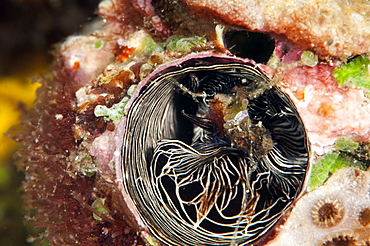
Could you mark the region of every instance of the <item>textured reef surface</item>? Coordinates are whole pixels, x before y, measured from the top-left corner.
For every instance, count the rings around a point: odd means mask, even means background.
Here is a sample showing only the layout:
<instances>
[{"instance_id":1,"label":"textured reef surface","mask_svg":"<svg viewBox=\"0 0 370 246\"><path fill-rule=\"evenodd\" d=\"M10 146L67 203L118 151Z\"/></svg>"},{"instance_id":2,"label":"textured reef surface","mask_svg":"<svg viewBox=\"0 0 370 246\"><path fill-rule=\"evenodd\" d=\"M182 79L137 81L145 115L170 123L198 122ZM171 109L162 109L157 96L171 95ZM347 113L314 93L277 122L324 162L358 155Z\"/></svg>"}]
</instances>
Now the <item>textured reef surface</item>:
<instances>
[{"instance_id":1,"label":"textured reef surface","mask_svg":"<svg viewBox=\"0 0 370 246\"><path fill-rule=\"evenodd\" d=\"M353 55L369 52L370 36L369 26L370 6L367 0L354 1L330 0L322 0L284 1L284 3L277 1L270 1L236 0L231 3L226 0L217 1L197 0L185 0L186 3L200 12L205 12L213 16L219 17L226 22L233 25L240 26L256 31L270 32L283 35L304 49L309 49L314 51L321 56L327 55L344 58Z\"/></svg>"},{"instance_id":2,"label":"textured reef surface","mask_svg":"<svg viewBox=\"0 0 370 246\"><path fill-rule=\"evenodd\" d=\"M369 239L370 209L369 210L370 203L368 191L370 182L369 176L369 172L364 172L354 168L343 168L333 174L331 178L322 186L308 193L301 198L293 209L286 223L282 227L276 230L281 230L280 234L268 245L282 245L286 244L305 245L367 245L370 243Z\"/></svg>"},{"instance_id":3,"label":"textured reef surface","mask_svg":"<svg viewBox=\"0 0 370 246\"><path fill-rule=\"evenodd\" d=\"M18 167L27 175L23 187L27 220L40 231L29 239L41 244L44 240L53 245L181 245L181 240L186 237L186 245L232 244L237 245L370 245L370 183L369 164L370 108L369 100L370 6L368 1L286 1L282 4L274 1L200 1L195 0L171 1L103 0L97 9L101 19L93 20L82 33L69 37L55 48L51 72L38 80L41 84L34 107L21 117L22 124L11 129L11 135L24 146L17 154Z\"/></svg>"}]
</instances>

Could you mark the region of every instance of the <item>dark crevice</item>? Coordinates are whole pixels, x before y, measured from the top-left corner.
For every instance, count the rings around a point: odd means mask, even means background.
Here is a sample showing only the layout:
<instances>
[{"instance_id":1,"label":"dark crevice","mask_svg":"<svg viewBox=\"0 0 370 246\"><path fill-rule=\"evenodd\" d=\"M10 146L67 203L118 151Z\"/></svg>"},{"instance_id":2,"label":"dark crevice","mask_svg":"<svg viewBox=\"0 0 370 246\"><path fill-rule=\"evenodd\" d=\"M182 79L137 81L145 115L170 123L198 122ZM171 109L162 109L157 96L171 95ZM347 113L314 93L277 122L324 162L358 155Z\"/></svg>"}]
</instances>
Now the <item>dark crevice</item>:
<instances>
[{"instance_id":1,"label":"dark crevice","mask_svg":"<svg viewBox=\"0 0 370 246\"><path fill-rule=\"evenodd\" d=\"M224 45L228 48L231 53L239 57L252 59L258 63L267 63L273 52L275 47L275 42L273 38L266 34L262 33L252 32L245 30L229 30L225 32L223 39Z\"/></svg>"}]
</instances>

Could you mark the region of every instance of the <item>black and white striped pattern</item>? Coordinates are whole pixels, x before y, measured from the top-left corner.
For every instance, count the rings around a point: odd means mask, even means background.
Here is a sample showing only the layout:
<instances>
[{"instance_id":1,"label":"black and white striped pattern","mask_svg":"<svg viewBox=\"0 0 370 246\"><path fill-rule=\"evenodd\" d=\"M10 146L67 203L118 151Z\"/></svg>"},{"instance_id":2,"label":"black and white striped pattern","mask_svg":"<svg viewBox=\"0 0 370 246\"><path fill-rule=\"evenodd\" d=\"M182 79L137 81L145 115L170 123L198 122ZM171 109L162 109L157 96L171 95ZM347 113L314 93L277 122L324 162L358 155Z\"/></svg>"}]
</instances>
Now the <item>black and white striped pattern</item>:
<instances>
[{"instance_id":1,"label":"black and white striped pattern","mask_svg":"<svg viewBox=\"0 0 370 246\"><path fill-rule=\"evenodd\" d=\"M276 87L270 86L268 77L252 64L237 62L230 58L209 57L200 59L190 59L179 66L167 69L149 83L135 100L128 112L122 152L122 166L124 185L142 219L153 234L165 245L245 245L256 241L272 227L301 191L308 167L309 145L303 124L291 100ZM231 94L236 87L245 88L252 92L246 109L252 125L261 125L270 135L274 145L263 155L255 154L259 151L251 149L248 153L230 144L230 139L221 136L209 117L209 104L217 94Z\"/></svg>"}]
</instances>

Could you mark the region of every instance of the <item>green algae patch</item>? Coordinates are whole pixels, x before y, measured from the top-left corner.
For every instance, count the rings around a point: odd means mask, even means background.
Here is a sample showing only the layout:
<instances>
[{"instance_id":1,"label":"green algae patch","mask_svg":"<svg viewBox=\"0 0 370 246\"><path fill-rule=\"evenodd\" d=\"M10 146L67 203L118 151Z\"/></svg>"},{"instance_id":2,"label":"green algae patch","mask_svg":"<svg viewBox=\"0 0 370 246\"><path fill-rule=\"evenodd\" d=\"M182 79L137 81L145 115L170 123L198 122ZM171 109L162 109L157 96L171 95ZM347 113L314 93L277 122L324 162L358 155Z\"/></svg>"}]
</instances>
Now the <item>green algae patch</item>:
<instances>
[{"instance_id":1,"label":"green algae patch","mask_svg":"<svg viewBox=\"0 0 370 246\"><path fill-rule=\"evenodd\" d=\"M338 151L353 152L360 147L360 144L357 142L351 139L343 137L341 137L336 140L334 149Z\"/></svg>"},{"instance_id":2,"label":"green algae patch","mask_svg":"<svg viewBox=\"0 0 370 246\"><path fill-rule=\"evenodd\" d=\"M124 115L124 110L126 105L129 100L129 97L125 97L118 103L113 105L113 106L109 108L103 105L97 105L94 110L94 113L96 117L101 117L103 116L108 118L109 119L114 121L122 119L122 118Z\"/></svg>"},{"instance_id":3,"label":"green algae patch","mask_svg":"<svg viewBox=\"0 0 370 246\"><path fill-rule=\"evenodd\" d=\"M348 138L338 138L332 152L329 153L323 156L313 165L311 174L308 186L308 190L312 190L323 184L331 175L340 169L346 167L357 167L360 169L365 170L367 169L366 164L357 158L359 152L363 151L362 147L359 143L352 140Z\"/></svg>"},{"instance_id":4,"label":"green algae patch","mask_svg":"<svg viewBox=\"0 0 370 246\"><path fill-rule=\"evenodd\" d=\"M110 212L105 202L105 199L101 198L97 198L92 204L91 207L97 211L98 212L105 215L109 218L112 219L110 215ZM94 213L93 214L93 218L98 221L102 221L103 219L99 216Z\"/></svg>"},{"instance_id":5,"label":"green algae patch","mask_svg":"<svg viewBox=\"0 0 370 246\"><path fill-rule=\"evenodd\" d=\"M183 37L174 35L168 38L164 45L167 50L170 51L190 52L194 49L201 48L205 45L207 41L206 38L197 36L191 37Z\"/></svg>"},{"instance_id":6,"label":"green algae patch","mask_svg":"<svg viewBox=\"0 0 370 246\"><path fill-rule=\"evenodd\" d=\"M141 45L136 48L135 54L139 55L143 54L150 55L156 50L157 46L157 44L150 35L146 35L142 37Z\"/></svg>"},{"instance_id":7,"label":"green algae patch","mask_svg":"<svg viewBox=\"0 0 370 246\"><path fill-rule=\"evenodd\" d=\"M125 107L137 88L137 85L131 85L128 90L127 92L127 96L124 97L121 101L116 104L115 104L110 107L109 108L103 105L97 105L94 110L94 113L96 117L106 117L110 120L116 121L121 120L125 113L124 114Z\"/></svg>"},{"instance_id":8,"label":"green algae patch","mask_svg":"<svg viewBox=\"0 0 370 246\"><path fill-rule=\"evenodd\" d=\"M318 56L312 52L307 50L304 50L301 56L301 61L303 64L304 65L311 67L313 67L317 65L318 63Z\"/></svg>"},{"instance_id":9,"label":"green algae patch","mask_svg":"<svg viewBox=\"0 0 370 246\"><path fill-rule=\"evenodd\" d=\"M340 168L352 166L351 164L351 160L342 156L338 153L328 153L319 159L313 166L312 170L308 187L309 190L312 190L323 184L331 174L340 169Z\"/></svg>"},{"instance_id":10,"label":"green algae patch","mask_svg":"<svg viewBox=\"0 0 370 246\"><path fill-rule=\"evenodd\" d=\"M101 49L104 45L104 41L103 41L99 39L96 41L95 40L94 47L96 49Z\"/></svg>"},{"instance_id":11,"label":"green algae patch","mask_svg":"<svg viewBox=\"0 0 370 246\"><path fill-rule=\"evenodd\" d=\"M349 86L358 88L362 88L370 91L370 61L367 55L362 55L355 58L347 64L344 64L334 69L333 74L334 77L341 86Z\"/></svg>"}]
</instances>

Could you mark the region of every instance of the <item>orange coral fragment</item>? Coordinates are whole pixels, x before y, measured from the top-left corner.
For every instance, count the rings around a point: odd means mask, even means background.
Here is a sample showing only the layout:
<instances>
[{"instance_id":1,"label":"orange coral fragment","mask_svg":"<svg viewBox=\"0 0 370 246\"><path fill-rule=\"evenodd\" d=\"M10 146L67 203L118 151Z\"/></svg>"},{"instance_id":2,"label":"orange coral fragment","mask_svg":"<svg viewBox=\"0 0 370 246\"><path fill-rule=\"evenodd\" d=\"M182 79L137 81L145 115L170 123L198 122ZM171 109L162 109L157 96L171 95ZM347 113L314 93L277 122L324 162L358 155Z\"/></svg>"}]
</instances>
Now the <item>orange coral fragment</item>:
<instances>
[{"instance_id":1,"label":"orange coral fragment","mask_svg":"<svg viewBox=\"0 0 370 246\"><path fill-rule=\"evenodd\" d=\"M135 47L121 46L119 47L113 51L113 52L116 57L116 61L123 62L127 60L129 56L133 54L136 49Z\"/></svg>"},{"instance_id":2,"label":"orange coral fragment","mask_svg":"<svg viewBox=\"0 0 370 246\"><path fill-rule=\"evenodd\" d=\"M79 61L75 61L72 66L73 71L74 70L78 70L80 68L80 64Z\"/></svg>"}]
</instances>

